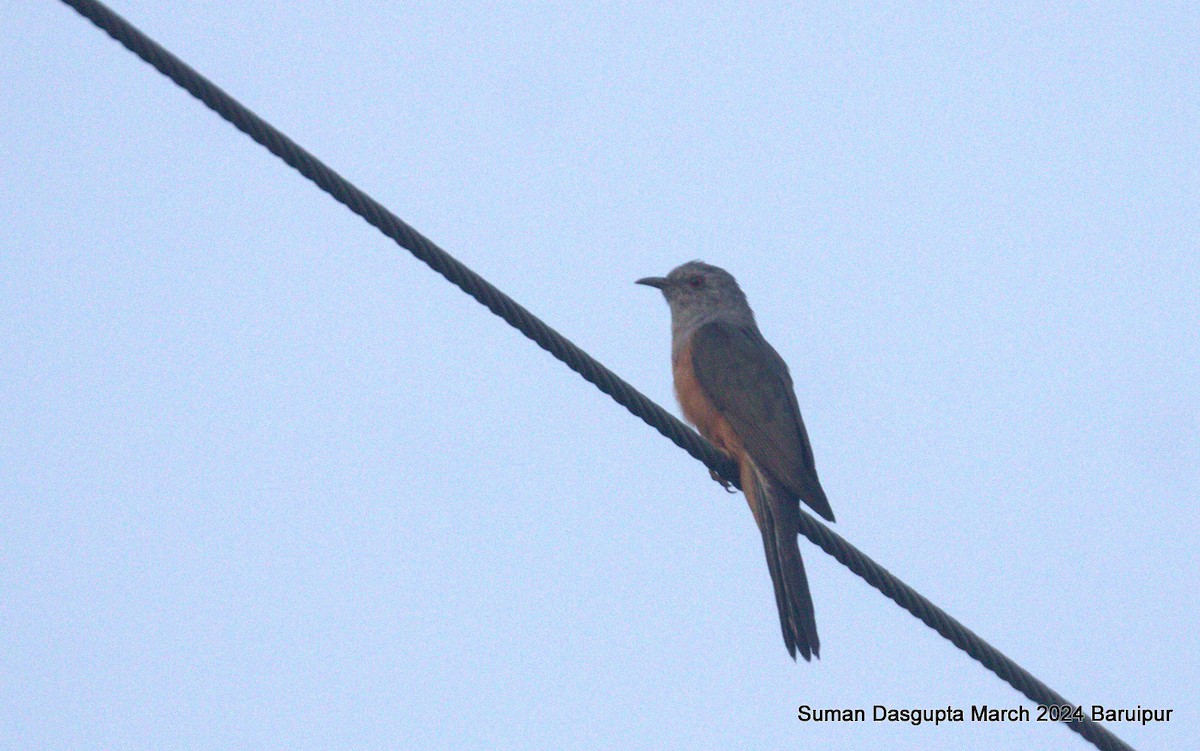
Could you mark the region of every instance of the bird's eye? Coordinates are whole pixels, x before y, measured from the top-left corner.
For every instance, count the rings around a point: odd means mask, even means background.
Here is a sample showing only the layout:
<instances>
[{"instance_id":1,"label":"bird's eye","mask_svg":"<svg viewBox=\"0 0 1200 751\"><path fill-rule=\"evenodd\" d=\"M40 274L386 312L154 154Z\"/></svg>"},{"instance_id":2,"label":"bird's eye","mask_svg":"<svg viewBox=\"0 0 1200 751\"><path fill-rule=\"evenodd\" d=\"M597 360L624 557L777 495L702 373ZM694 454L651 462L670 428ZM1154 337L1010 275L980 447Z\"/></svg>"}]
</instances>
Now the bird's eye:
<instances>
[{"instance_id":1,"label":"bird's eye","mask_svg":"<svg viewBox=\"0 0 1200 751\"><path fill-rule=\"evenodd\" d=\"M694 289L699 289L703 287L705 283L704 279L701 275L696 275L688 278L687 282L690 287Z\"/></svg>"}]
</instances>

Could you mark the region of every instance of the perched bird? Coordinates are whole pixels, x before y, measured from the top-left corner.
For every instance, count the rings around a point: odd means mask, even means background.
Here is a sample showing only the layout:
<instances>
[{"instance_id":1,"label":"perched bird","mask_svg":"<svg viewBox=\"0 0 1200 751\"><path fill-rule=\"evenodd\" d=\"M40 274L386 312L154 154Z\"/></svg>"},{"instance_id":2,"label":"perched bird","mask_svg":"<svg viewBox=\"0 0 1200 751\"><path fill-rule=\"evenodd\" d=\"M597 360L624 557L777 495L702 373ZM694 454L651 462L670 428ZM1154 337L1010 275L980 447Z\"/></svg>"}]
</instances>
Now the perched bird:
<instances>
[{"instance_id":1,"label":"perched bird","mask_svg":"<svg viewBox=\"0 0 1200 751\"><path fill-rule=\"evenodd\" d=\"M669 304L672 322L672 361L675 391L684 415L707 440L737 461L742 489L761 533L774 590L785 644L793 660L798 652L807 660L819 655L819 643L812 601L797 542L800 500L830 522L835 519L816 472L812 449L802 420L787 364L761 334L746 298L733 276L724 270L697 260L676 267L665 277L647 277L636 282L660 289Z\"/></svg>"}]
</instances>

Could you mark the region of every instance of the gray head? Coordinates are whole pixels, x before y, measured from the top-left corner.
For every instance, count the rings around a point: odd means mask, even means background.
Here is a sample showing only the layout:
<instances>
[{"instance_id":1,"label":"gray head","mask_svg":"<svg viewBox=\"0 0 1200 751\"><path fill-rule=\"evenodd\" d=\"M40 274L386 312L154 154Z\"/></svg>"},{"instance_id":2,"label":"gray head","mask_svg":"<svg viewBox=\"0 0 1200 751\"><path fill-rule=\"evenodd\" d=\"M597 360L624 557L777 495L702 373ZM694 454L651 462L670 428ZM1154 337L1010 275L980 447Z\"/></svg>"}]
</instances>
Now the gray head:
<instances>
[{"instance_id":1,"label":"gray head","mask_svg":"<svg viewBox=\"0 0 1200 751\"><path fill-rule=\"evenodd\" d=\"M674 269L665 277L649 277L637 280L637 283L657 288L661 290L671 309L674 329L691 328L716 319L726 320L744 325L754 326L753 314L744 295L733 276L721 268L699 261L691 261Z\"/></svg>"}]
</instances>

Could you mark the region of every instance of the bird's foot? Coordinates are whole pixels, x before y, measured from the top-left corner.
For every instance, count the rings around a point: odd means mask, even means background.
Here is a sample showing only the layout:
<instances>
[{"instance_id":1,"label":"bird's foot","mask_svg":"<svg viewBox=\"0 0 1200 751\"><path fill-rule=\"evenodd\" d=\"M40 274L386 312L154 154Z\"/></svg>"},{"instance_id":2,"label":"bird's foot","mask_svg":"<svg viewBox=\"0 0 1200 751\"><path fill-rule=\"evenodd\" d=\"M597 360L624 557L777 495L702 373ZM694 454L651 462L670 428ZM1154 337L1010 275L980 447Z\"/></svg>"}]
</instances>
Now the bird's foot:
<instances>
[{"instance_id":1,"label":"bird's foot","mask_svg":"<svg viewBox=\"0 0 1200 751\"><path fill-rule=\"evenodd\" d=\"M719 484L729 493L737 493L736 489L731 482L714 471L710 469L710 475L713 480Z\"/></svg>"}]
</instances>

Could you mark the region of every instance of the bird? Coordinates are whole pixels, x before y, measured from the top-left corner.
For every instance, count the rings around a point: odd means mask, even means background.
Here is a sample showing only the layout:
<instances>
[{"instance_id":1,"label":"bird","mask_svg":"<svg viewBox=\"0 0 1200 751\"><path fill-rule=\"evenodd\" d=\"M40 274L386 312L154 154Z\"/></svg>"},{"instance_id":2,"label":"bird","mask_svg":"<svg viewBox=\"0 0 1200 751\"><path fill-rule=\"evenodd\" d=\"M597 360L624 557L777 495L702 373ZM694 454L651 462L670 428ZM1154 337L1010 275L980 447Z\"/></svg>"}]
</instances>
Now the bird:
<instances>
[{"instance_id":1,"label":"bird","mask_svg":"<svg viewBox=\"0 0 1200 751\"><path fill-rule=\"evenodd\" d=\"M672 337L671 356L675 394L685 417L705 438L737 462L741 487L761 534L786 648L794 661L798 652L806 661L819 656L820 646L812 600L797 542L801 501L830 523L835 517L817 474L811 444L800 413L790 372L784 360L762 335L746 297L733 275L723 269L698 260L679 265L664 277L645 277L635 283L660 289L670 308ZM713 478L728 488L728 483L713 472Z\"/></svg>"}]
</instances>

